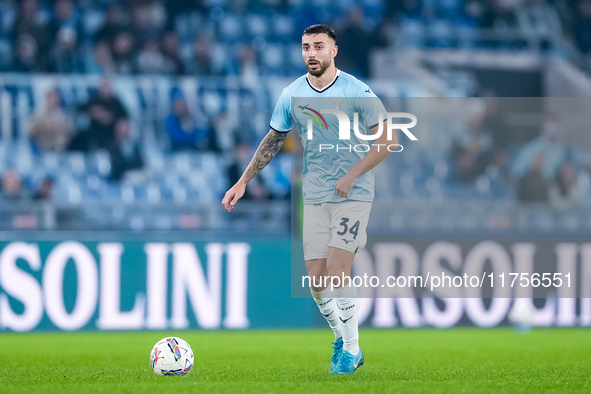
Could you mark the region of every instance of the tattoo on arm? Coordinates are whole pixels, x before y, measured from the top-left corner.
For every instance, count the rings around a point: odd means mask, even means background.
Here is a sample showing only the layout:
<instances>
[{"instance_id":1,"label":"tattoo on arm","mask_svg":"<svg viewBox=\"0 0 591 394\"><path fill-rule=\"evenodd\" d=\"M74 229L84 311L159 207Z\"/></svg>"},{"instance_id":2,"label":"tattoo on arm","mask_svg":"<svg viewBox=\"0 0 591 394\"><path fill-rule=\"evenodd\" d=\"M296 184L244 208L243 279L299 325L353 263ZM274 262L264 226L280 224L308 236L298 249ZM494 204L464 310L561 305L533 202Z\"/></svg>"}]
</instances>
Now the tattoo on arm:
<instances>
[{"instance_id":1,"label":"tattoo on arm","mask_svg":"<svg viewBox=\"0 0 591 394\"><path fill-rule=\"evenodd\" d=\"M268 134L262 140L249 165L243 175L243 180L247 183L266 166L279 151L287 135L287 133L278 132L274 130L270 130Z\"/></svg>"}]
</instances>

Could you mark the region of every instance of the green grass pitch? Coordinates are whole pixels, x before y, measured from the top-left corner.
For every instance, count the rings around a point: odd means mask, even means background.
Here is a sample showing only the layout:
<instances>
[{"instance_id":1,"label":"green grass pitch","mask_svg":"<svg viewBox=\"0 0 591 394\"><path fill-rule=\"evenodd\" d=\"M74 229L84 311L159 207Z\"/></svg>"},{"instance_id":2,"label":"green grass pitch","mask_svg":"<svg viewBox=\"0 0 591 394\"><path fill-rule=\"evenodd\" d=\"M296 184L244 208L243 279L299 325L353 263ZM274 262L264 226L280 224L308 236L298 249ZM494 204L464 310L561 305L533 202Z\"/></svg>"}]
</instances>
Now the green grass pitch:
<instances>
[{"instance_id":1,"label":"green grass pitch","mask_svg":"<svg viewBox=\"0 0 591 394\"><path fill-rule=\"evenodd\" d=\"M361 330L361 341L367 363L351 376L329 376L329 367L331 332L327 330L239 331L124 332L108 333L85 332L71 333L0 334L0 393L118 393L253 392L358 393L377 392L425 393L522 392L591 392L591 333L589 329L537 329L528 334L519 334L508 328L492 329L457 328L447 330L425 329ZM184 377L162 377L153 375L149 363L149 352L156 341L168 335L177 335L192 344L195 355L195 364L190 374Z\"/></svg>"}]
</instances>

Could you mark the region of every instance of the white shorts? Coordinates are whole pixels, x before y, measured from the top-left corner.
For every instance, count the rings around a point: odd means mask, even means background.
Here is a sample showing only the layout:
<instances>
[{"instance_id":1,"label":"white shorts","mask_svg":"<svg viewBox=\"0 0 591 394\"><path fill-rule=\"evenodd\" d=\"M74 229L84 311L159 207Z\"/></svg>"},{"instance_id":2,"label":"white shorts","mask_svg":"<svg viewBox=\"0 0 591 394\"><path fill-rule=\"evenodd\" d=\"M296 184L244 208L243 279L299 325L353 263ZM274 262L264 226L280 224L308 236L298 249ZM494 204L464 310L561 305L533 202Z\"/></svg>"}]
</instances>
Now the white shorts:
<instances>
[{"instance_id":1,"label":"white shorts","mask_svg":"<svg viewBox=\"0 0 591 394\"><path fill-rule=\"evenodd\" d=\"M372 202L348 201L337 203L325 203L304 205L303 228L303 244L305 260L326 258L330 246L355 253L364 247L367 241L367 235L366 231L372 205Z\"/></svg>"}]
</instances>

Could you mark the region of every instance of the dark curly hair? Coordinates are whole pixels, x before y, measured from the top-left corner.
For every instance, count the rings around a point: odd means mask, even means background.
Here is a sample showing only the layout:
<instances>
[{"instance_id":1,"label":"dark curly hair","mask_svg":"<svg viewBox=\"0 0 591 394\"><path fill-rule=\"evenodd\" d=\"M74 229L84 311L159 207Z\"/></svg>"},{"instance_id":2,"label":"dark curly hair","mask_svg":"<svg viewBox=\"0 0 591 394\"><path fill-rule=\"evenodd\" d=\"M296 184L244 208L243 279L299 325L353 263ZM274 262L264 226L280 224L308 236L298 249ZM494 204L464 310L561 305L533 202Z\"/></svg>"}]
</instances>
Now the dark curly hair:
<instances>
[{"instance_id":1,"label":"dark curly hair","mask_svg":"<svg viewBox=\"0 0 591 394\"><path fill-rule=\"evenodd\" d=\"M333 28L328 25L324 24L317 24L315 25L309 26L309 27L305 29L302 35L305 36L310 35L314 35L324 33L326 34L336 42L336 35Z\"/></svg>"}]
</instances>

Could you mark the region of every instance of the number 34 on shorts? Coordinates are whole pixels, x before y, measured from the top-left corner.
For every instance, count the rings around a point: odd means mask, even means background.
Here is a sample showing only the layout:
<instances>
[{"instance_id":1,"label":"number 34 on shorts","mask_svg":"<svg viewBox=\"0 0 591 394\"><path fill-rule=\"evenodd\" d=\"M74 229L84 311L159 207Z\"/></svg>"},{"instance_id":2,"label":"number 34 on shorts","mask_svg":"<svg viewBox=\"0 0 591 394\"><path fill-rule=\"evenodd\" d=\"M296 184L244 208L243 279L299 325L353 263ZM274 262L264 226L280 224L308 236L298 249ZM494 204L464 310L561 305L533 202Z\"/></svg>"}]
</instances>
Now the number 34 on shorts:
<instances>
[{"instance_id":1,"label":"number 34 on shorts","mask_svg":"<svg viewBox=\"0 0 591 394\"><path fill-rule=\"evenodd\" d=\"M365 246L367 239L366 230L371 209L372 202L350 201L335 203L325 203L304 205L303 241L304 245L304 256L306 260L326 258L329 246L353 252L357 252Z\"/></svg>"}]
</instances>

